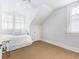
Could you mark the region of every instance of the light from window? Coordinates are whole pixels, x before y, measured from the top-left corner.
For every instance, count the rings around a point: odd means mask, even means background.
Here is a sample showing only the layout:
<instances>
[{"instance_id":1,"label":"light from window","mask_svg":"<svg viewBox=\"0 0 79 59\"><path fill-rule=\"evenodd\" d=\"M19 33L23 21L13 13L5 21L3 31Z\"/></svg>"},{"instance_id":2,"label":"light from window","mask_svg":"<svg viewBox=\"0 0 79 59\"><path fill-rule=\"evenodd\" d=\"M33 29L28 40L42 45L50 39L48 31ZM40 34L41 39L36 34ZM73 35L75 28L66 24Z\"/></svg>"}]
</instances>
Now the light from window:
<instances>
[{"instance_id":1,"label":"light from window","mask_svg":"<svg viewBox=\"0 0 79 59\"><path fill-rule=\"evenodd\" d=\"M69 28L69 32L74 33L79 33L79 7L75 8L72 8L71 13L70 21Z\"/></svg>"},{"instance_id":2,"label":"light from window","mask_svg":"<svg viewBox=\"0 0 79 59\"><path fill-rule=\"evenodd\" d=\"M72 8L72 15L76 15L79 14L79 8Z\"/></svg>"},{"instance_id":3,"label":"light from window","mask_svg":"<svg viewBox=\"0 0 79 59\"><path fill-rule=\"evenodd\" d=\"M25 26L25 16L15 13L3 13L2 16L2 31L5 32L17 34L15 33L19 34L18 33L20 34L25 31L26 27Z\"/></svg>"}]
</instances>

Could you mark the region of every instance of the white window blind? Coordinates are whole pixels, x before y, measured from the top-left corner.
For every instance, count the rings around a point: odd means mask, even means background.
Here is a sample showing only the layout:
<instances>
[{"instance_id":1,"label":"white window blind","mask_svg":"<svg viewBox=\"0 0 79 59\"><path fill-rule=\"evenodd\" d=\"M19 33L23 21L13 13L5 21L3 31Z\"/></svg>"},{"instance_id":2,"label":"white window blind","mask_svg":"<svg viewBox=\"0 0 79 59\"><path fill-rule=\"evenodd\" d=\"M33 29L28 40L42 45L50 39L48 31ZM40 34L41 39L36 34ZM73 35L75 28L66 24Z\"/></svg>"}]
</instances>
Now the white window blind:
<instances>
[{"instance_id":1,"label":"white window blind","mask_svg":"<svg viewBox=\"0 0 79 59\"><path fill-rule=\"evenodd\" d=\"M77 8L72 8L71 13L70 21L69 28L69 32L74 33L79 33L79 7L75 7Z\"/></svg>"},{"instance_id":2,"label":"white window blind","mask_svg":"<svg viewBox=\"0 0 79 59\"><path fill-rule=\"evenodd\" d=\"M8 30L12 30L13 28L13 18L12 14L7 13L9 14L6 13L2 15L2 29L3 31Z\"/></svg>"},{"instance_id":3,"label":"white window blind","mask_svg":"<svg viewBox=\"0 0 79 59\"><path fill-rule=\"evenodd\" d=\"M2 16L2 26L1 24L2 28L3 33L4 32L13 33L17 33L22 34L20 33L25 32L25 27L26 29L25 24L25 16L21 15L17 13L10 13L6 12L8 13L3 13Z\"/></svg>"},{"instance_id":4,"label":"white window blind","mask_svg":"<svg viewBox=\"0 0 79 59\"><path fill-rule=\"evenodd\" d=\"M14 26L15 24L14 28L15 26L15 30L21 30L19 31L23 30L22 31L25 29L25 17L20 15L16 15L15 18L14 24L15 22Z\"/></svg>"}]
</instances>

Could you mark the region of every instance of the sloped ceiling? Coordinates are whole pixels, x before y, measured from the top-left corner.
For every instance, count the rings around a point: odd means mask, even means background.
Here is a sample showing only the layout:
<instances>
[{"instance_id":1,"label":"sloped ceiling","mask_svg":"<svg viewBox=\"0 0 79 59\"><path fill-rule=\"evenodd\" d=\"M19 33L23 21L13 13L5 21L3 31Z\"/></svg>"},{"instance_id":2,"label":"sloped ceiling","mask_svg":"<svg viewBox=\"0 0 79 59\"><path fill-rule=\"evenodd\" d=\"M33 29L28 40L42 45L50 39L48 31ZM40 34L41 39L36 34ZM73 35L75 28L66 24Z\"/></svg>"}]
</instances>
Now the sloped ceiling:
<instances>
[{"instance_id":1,"label":"sloped ceiling","mask_svg":"<svg viewBox=\"0 0 79 59\"><path fill-rule=\"evenodd\" d=\"M71 3L76 1L78 0L31 0L31 2L27 5L28 4L23 2L23 0L0 0L0 4L2 5L1 9L2 8L4 12L5 10L8 11L8 10L11 11L17 10L19 13L19 11L24 14L26 15L26 18L30 13L29 11L32 10L30 11L35 10L34 12L31 12L34 13L36 10L37 13L34 17L30 16L28 17L32 18L33 22L32 20L32 24L42 24L48 17L53 11L54 9L59 8L63 6ZM23 3L21 3L22 1ZM29 20L28 18L27 20ZM26 1L27 1L28 0L26 0ZM21 5L20 6L20 4L21 4ZM22 4L23 4L23 5L22 6ZM16 6L16 7L15 8L15 6ZM28 15L27 13L28 12Z\"/></svg>"},{"instance_id":2,"label":"sloped ceiling","mask_svg":"<svg viewBox=\"0 0 79 59\"><path fill-rule=\"evenodd\" d=\"M38 12L36 16L33 20L32 24L42 24L48 17L52 12L53 14L53 11L54 9L62 7L66 5L74 2L78 0L31 0L32 2L31 1L32 6L36 7L36 8L40 7Z\"/></svg>"},{"instance_id":3,"label":"sloped ceiling","mask_svg":"<svg viewBox=\"0 0 79 59\"><path fill-rule=\"evenodd\" d=\"M51 13L52 13L53 9L53 8L47 5L43 5L39 7L38 10L38 11L32 22L32 24L35 24L33 25L38 24L42 24Z\"/></svg>"},{"instance_id":4,"label":"sloped ceiling","mask_svg":"<svg viewBox=\"0 0 79 59\"><path fill-rule=\"evenodd\" d=\"M58 8L68 4L73 2L78 0L30 0L33 2L31 2L35 7L36 5L36 7L41 5L44 4L48 5L54 8Z\"/></svg>"}]
</instances>

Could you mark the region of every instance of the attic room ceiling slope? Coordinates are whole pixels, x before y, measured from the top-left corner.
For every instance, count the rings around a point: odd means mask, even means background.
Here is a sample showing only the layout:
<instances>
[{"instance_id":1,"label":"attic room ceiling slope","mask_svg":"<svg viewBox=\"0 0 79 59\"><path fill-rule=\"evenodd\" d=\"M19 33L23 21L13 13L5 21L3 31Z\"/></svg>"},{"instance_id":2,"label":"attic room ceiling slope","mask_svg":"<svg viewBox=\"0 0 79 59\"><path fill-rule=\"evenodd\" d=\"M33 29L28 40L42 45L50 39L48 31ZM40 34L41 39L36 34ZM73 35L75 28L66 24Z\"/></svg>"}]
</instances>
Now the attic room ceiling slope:
<instances>
[{"instance_id":1,"label":"attic room ceiling slope","mask_svg":"<svg viewBox=\"0 0 79 59\"><path fill-rule=\"evenodd\" d=\"M53 8L59 8L65 5L72 3L76 1L79 1L77 0L31 0L31 3L35 6L37 7L43 4L45 4L51 6Z\"/></svg>"},{"instance_id":2,"label":"attic room ceiling slope","mask_svg":"<svg viewBox=\"0 0 79 59\"><path fill-rule=\"evenodd\" d=\"M31 4L36 7L39 8L37 7L42 7L40 8L39 9L39 10L37 14L32 23L33 24L41 24L48 19L45 18L49 18L48 17L52 12L53 14L53 11L54 9L62 7L66 5L77 1L78 0L31 0Z\"/></svg>"},{"instance_id":3,"label":"attic room ceiling slope","mask_svg":"<svg viewBox=\"0 0 79 59\"><path fill-rule=\"evenodd\" d=\"M49 16L54 9L59 8L70 3L77 1L77 0L31 0L31 2L30 3L26 3L28 0L25 0L25 3L23 2L23 0L0 0L0 2L4 2L2 3L2 8L3 10L9 10L10 11L10 10L13 11L13 10L16 10L16 9L22 12L22 13L26 15L27 13L25 14L25 13L27 10L30 10L33 9L35 10L38 9L38 12L37 15L35 17L33 17L33 24L42 24L46 20L47 16ZM22 7L18 7L18 9L17 9L17 6L19 6L19 4L18 3L23 2L25 4L21 5ZM27 4L28 6L25 6ZM31 12L28 12L28 14ZM31 15L30 18L31 18ZM16 8L15 7L16 6ZM10 2L11 2L11 3ZM10 4L11 4L11 5ZM17 6L16 6L17 5ZM36 8L35 8L36 7Z\"/></svg>"},{"instance_id":4,"label":"attic room ceiling slope","mask_svg":"<svg viewBox=\"0 0 79 59\"><path fill-rule=\"evenodd\" d=\"M38 24L42 24L46 19L46 17L47 19L49 15L53 12L53 8L47 5L43 5L39 7L38 10L38 11L34 19L31 24L35 24L34 25Z\"/></svg>"}]
</instances>

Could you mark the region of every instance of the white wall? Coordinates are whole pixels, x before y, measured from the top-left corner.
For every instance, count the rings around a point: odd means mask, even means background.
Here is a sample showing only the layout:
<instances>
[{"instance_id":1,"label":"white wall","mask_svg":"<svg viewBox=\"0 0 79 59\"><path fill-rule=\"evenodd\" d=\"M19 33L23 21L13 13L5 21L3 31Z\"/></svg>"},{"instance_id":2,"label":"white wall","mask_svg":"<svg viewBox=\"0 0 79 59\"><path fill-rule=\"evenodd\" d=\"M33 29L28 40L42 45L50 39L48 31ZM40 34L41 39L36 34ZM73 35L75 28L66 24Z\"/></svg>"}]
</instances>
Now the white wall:
<instances>
[{"instance_id":1,"label":"white wall","mask_svg":"<svg viewBox=\"0 0 79 59\"><path fill-rule=\"evenodd\" d=\"M30 26L31 38L32 36L33 41L40 40L41 39L42 31L42 26L39 24L41 24L47 19L45 18L49 18L48 17L51 13L52 11L53 13L53 8L47 5L43 4L44 5L40 5L38 8L38 11L35 17L31 23Z\"/></svg>"},{"instance_id":2,"label":"white wall","mask_svg":"<svg viewBox=\"0 0 79 59\"><path fill-rule=\"evenodd\" d=\"M67 33L67 25L68 25L67 20L69 21L69 18L66 17L69 17L69 15L68 14L70 14L67 12L68 11L68 6L65 6L65 7L56 10L52 13L52 15L49 17L49 19L47 19L47 21L43 24L43 37L42 38L43 38L43 40L48 41L48 42L52 42L52 43L55 42L57 44L58 43L58 44L62 44L62 45L58 45L66 48L71 50L79 52L78 48L79 48L79 34L69 34L69 33ZM63 46L62 45L63 45Z\"/></svg>"},{"instance_id":3,"label":"white wall","mask_svg":"<svg viewBox=\"0 0 79 59\"><path fill-rule=\"evenodd\" d=\"M30 31L31 37L33 41L36 41L41 39L42 31L42 26L40 25L31 25L30 27Z\"/></svg>"},{"instance_id":4,"label":"white wall","mask_svg":"<svg viewBox=\"0 0 79 59\"><path fill-rule=\"evenodd\" d=\"M65 35L66 31L66 21L67 17L66 19L67 15L66 17L67 13L67 9L66 8L62 8L62 9L55 10L49 18L50 19L46 19L48 20L43 24L43 38L48 39L52 41L53 40L61 41L60 40L62 41ZM59 37L59 40L58 39Z\"/></svg>"}]
</instances>

